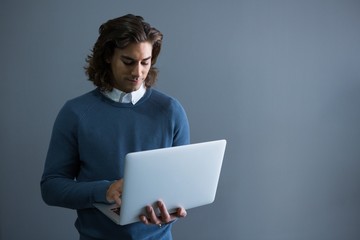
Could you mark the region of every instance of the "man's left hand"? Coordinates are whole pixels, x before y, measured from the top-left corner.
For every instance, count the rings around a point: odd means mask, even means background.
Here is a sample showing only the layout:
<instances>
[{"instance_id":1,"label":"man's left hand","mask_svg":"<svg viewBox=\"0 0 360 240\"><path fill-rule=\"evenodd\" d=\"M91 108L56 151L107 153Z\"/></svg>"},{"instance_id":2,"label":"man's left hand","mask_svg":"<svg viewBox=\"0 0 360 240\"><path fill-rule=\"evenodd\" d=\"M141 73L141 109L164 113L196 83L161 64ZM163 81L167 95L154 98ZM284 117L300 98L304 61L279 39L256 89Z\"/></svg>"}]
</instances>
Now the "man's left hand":
<instances>
[{"instance_id":1,"label":"man's left hand","mask_svg":"<svg viewBox=\"0 0 360 240\"><path fill-rule=\"evenodd\" d=\"M146 211L147 215L142 215L140 216L140 220L145 224L155 224L159 225L160 228L162 224L166 224L171 222L178 218L182 218L186 217L187 213L185 209L183 208L178 208L176 212L177 213L170 214L167 209L165 204L163 201L159 200L157 203L157 207L160 212L160 216L157 215L155 209L151 206L150 205L146 206Z\"/></svg>"}]
</instances>

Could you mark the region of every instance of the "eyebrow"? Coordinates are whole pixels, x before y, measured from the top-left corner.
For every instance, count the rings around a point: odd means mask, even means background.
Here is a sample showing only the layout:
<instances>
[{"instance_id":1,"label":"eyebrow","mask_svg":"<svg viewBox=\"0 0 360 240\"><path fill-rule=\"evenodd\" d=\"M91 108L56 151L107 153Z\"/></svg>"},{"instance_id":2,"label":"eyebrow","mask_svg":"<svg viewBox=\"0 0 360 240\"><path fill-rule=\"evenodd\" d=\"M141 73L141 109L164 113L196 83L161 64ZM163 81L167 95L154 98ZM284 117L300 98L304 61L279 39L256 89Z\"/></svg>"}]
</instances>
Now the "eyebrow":
<instances>
[{"instance_id":1,"label":"eyebrow","mask_svg":"<svg viewBox=\"0 0 360 240\"><path fill-rule=\"evenodd\" d=\"M121 58L128 60L135 61L136 61L136 60L128 56L124 55L122 55ZM141 61L145 61L150 60L152 56L150 56L148 57L141 60Z\"/></svg>"}]
</instances>

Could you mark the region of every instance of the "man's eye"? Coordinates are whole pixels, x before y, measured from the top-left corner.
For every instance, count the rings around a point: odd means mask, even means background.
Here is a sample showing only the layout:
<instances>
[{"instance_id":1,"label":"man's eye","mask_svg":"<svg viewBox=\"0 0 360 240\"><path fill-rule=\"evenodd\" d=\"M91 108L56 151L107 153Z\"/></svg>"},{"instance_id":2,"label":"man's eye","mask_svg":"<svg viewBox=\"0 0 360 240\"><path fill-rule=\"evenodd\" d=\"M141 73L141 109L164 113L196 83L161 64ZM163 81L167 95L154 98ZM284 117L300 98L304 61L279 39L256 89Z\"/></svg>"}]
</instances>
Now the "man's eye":
<instances>
[{"instance_id":1,"label":"man's eye","mask_svg":"<svg viewBox=\"0 0 360 240\"><path fill-rule=\"evenodd\" d=\"M145 66L150 64L150 62L142 62L142 65L146 65Z\"/></svg>"},{"instance_id":2,"label":"man's eye","mask_svg":"<svg viewBox=\"0 0 360 240\"><path fill-rule=\"evenodd\" d=\"M126 65L132 65L133 63L133 61L129 61L123 60L123 63Z\"/></svg>"}]
</instances>

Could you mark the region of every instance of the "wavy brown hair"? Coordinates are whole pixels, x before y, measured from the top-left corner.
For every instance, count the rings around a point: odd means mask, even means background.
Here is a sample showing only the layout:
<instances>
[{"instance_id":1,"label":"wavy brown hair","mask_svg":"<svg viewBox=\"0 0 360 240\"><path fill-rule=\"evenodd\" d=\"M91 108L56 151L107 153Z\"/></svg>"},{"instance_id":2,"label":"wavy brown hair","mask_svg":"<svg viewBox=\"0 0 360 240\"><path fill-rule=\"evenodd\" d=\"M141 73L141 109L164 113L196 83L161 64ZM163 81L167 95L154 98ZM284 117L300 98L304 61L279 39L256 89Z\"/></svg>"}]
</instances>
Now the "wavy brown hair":
<instances>
[{"instance_id":1,"label":"wavy brown hair","mask_svg":"<svg viewBox=\"0 0 360 240\"><path fill-rule=\"evenodd\" d=\"M141 16L137 16L130 14L110 20L100 26L99 31L99 36L94 46L90 55L88 55L86 60L87 64L85 68L85 72L87 75L89 80L102 90L112 91L114 85L114 81L112 77L112 73L111 68L107 60L113 56L115 48L119 48L121 49L125 48L132 43L138 43L148 41L152 44L152 51L151 66L145 81L145 86L150 87L154 85L157 79L158 71L154 66L161 49L163 34L144 20Z\"/></svg>"}]
</instances>

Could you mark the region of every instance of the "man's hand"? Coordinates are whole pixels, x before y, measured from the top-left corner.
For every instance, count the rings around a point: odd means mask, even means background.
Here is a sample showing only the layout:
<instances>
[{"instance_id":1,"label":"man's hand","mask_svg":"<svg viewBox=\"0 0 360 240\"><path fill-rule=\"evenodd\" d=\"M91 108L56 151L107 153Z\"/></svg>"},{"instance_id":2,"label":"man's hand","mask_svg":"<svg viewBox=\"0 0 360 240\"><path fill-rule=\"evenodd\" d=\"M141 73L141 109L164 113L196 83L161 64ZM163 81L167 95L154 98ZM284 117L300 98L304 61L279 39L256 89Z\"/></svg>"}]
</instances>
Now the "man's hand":
<instances>
[{"instance_id":1,"label":"man's hand","mask_svg":"<svg viewBox=\"0 0 360 240\"><path fill-rule=\"evenodd\" d=\"M111 184L107 191L106 196L107 201L110 203L117 203L120 207L121 203L121 197L123 189L123 179L120 179Z\"/></svg>"},{"instance_id":2,"label":"man's hand","mask_svg":"<svg viewBox=\"0 0 360 240\"><path fill-rule=\"evenodd\" d=\"M158 208L160 212L160 216L157 216L155 209L151 206L146 206L146 211L147 215L142 215L140 216L140 220L145 224L156 224L160 226L160 228L162 224L166 224L178 218L182 218L186 217L187 213L185 209L183 208L178 208L176 213L171 214L168 212L166 207L163 201L159 200L157 203L157 208Z\"/></svg>"}]
</instances>

